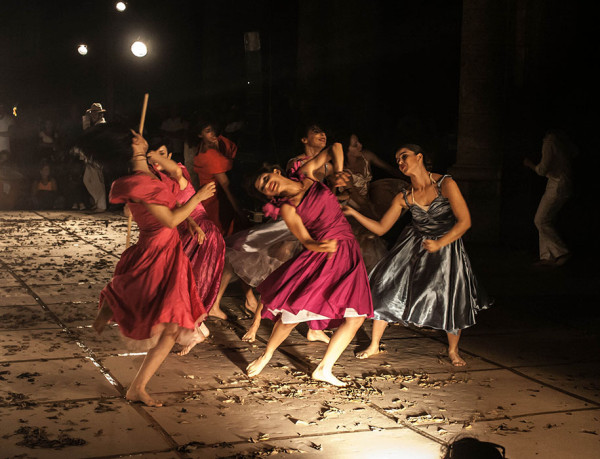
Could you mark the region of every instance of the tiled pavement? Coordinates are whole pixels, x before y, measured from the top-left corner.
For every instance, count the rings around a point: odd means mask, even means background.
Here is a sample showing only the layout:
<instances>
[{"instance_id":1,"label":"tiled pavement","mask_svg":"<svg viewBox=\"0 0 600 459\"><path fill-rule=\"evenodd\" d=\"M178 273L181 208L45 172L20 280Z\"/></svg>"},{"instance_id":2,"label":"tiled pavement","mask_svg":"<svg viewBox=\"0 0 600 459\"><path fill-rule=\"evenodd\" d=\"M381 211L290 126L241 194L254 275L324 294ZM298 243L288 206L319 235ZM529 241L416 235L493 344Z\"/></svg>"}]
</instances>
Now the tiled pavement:
<instances>
[{"instance_id":1,"label":"tiled pavement","mask_svg":"<svg viewBox=\"0 0 600 459\"><path fill-rule=\"evenodd\" d=\"M480 314L478 326L464 332L461 345L468 367L455 370L443 358L443 335L394 325L385 333L386 354L364 361L356 360L353 352L367 344L369 323L339 360L335 374L345 375L350 388L340 389L312 382L306 375L324 352L324 344L307 342L300 333L294 332L261 375L251 381L244 374L245 365L259 354L269 334L269 324L264 324L254 345L239 340L250 320L240 306L242 302L235 285L225 302L231 321L208 321L213 337L182 358L171 354L150 383L149 391L168 403L164 408L149 408L125 402L123 395L143 357L126 349L115 326L99 337L89 328L96 312L98 293L109 278L125 242L126 220L119 215L60 212L5 212L0 215L0 457L245 457L280 456L311 458L439 458L444 446L458 436L471 436L505 446L508 458L600 458L600 375L597 318L578 323L561 320L555 303L564 299L564 309L574 311L588 301L597 301L595 276L566 275L564 271L541 273L514 268L523 265L522 254L489 248L470 252L489 291L498 298L495 308ZM554 312L546 314L544 307L552 302Z\"/></svg>"}]
</instances>

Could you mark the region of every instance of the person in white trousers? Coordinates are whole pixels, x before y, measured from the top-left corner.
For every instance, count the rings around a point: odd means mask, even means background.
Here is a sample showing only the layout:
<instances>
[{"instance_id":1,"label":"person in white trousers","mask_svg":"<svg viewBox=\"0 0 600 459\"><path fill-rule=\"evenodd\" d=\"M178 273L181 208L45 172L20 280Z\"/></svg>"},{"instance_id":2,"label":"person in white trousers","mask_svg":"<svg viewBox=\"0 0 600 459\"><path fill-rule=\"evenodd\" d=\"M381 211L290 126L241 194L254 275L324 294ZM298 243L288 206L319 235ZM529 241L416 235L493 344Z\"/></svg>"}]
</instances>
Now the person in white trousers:
<instances>
[{"instance_id":1,"label":"person in white trousers","mask_svg":"<svg viewBox=\"0 0 600 459\"><path fill-rule=\"evenodd\" d=\"M531 169L539 175L547 177L547 185L534 218L534 222L539 232L539 240L540 264L550 266L561 266L570 258L571 254L565 243L559 235L554 225L555 218L572 193L572 172L571 161L578 153L577 147L572 143L563 131L553 130L547 132L543 140L541 163L536 165L528 158L524 158L524 165Z\"/></svg>"}]
</instances>

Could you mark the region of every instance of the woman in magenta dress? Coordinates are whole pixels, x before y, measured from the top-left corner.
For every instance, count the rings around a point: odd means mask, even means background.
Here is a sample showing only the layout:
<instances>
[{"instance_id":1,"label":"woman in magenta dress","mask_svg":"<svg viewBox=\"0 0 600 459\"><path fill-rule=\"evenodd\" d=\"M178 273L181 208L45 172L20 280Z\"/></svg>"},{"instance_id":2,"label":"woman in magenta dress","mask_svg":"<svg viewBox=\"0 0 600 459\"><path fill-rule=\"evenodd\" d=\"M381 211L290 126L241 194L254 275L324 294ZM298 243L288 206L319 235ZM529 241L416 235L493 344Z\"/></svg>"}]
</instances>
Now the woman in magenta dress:
<instances>
[{"instance_id":1,"label":"woman in magenta dress","mask_svg":"<svg viewBox=\"0 0 600 459\"><path fill-rule=\"evenodd\" d=\"M333 366L352 339L366 317L372 317L373 310L366 270L358 245L335 197L327 187L316 180L313 173L332 158L336 172L341 173L343 162L341 148L326 149L287 178L283 176L280 169L273 168L260 172L253 183L256 189L265 196L272 199L271 206L279 207L281 215L293 234L297 237L306 249L273 272L258 287L264 306L262 316L276 321L273 331L263 354L247 367L248 376L254 376L260 373L275 351L299 322L311 322L311 328L326 328L339 325L329 343L323 359L312 374L313 379L339 386L346 385L332 374Z\"/></svg>"},{"instance_id":2,"label":"woman in magenta dress","mask_svg":"<svg viewBox=\"0 0 600 459\"><path fill-rule=\"evenodd\" d=\"M177 226L185 254L189 257L193 269L200 298L210 315L216 315L221 317L222 310L211 311L219 290L225 259L225 242L218 228L208 217L202 204L198 204L186 221ZM152 141L147 157L149 161L161 180L171 186L179 204L185 203L194 196L195 192L189 173L184 165L175 163L171 158L172 154L169 150L169 139L160 138Z\"/></svg>"},{"instance_id":3,"label":"woman in magenta dress","mask_svg":"<svg viewBox=\"0 0 600 459\"><path fill-rule=\"evenodd\" d=\"M205 338L199 327L206 316L206 310L198 293L190 262L183 251L176 226L185 220L202 200L214 193L214 185L203 188L181 207L177 207L177 200L171 189L151 172L146 161L147 142L139 135L116 127L102 126L84 135L80 145L94 151L95 156L104 158L115 157L124 164L119 168L127 170L127 162L132 172L116 180L111 186L110 199L111 203L126 203L140 229L139 241L124 252L117 265L112 279L100 294L100 306L94 327L99 334L110 319L118 323L121 333L127 338L143 342L149 350L126 394L128 400L142 402L150 406L162 406L146 392L146 385L162 363L176 342L186 346L191 346Z\"/></svg>"}]
</instances>

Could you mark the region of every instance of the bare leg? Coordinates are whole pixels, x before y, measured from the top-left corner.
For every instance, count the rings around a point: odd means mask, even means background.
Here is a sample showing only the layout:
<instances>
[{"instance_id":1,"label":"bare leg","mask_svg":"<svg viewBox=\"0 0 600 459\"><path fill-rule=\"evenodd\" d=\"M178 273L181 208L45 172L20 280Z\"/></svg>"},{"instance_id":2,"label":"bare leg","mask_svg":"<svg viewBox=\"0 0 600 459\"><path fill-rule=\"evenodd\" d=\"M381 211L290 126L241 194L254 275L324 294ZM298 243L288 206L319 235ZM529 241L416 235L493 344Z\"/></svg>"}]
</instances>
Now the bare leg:
<instances>
[{"instance_id":1,"label":"bare leg","mask_svg":"<svg viewBox=\"0 0 600 459\"><path fill-rule=\"evenodd\" d=\"M307 340L312 342L316 341L320 341L329 344L330 340L329 336L322 330L314 330L309 328L307 335Z\"/></svg>"},{"instance_id":2,"label":"bare leg","mask_svg":"<svg viewBox=\"0 0 600 459\"><path fill-rule=\"evenodd\" d=\"M258 306L254 316L253 322L248 330L242 338L242 341L249 342L254 342L256 338L256 334L260 326L261 321L261 317L263 306L262 301Z\"/></svg>"},{"instance_id":3,"label":"bare leg","mask_svg":"<svg viewBox=\"0 0 600 459\"><path fill-rule=\"evenodd\" d=\"M242 287L244 291L246 299L245 302L245 309L251 312L256 312L258 305L258 301L255 295L251 286L242 281Z\"/></svg>"},{"instance_id":4,"label":"bare leg","mask_svg":"<svg viewBox=\"0 0 600 459\"><path fill-rule=\"evenodd\" d=\"M449 344L448 349L448 355L450 359L453 366L465 366L466 362L460 357L458 350L458 345L461 333L460 329L457 334L447 333L448 341Z\"/></svg>"},{"instance_id":5,"label":"bare leg","mask_svg":"<svg viewBox=\"0 0 600 459\"><path fill-rule=\"evenodd\" d=\"M191 343L187 345L176 354L182 356L186 355L198 344L204 341L210 334L209 330L203 321L200 326L195 339Z\"/></svg>"},{"instance_id":6,"label":"bare leg","mask_svg":"<svg viewBox=\"0 0 600 459\"><path fill-rule=\"evenodd\" d=\"M219 318L225 320L227 319L227 315L224 313L220 307L220 303L225 291L231 280L233 273L231 266L226 261L224 268L221 279L220 287L216 298L214 303L209 311L209 316Z\"/></svg>"},{"instance_id":7,"label":"bare leg","mask_svg":"<svg viewBox=\"0 0 600 459\"><path fill-rule=\"evenodd\" d=\"M103 301L102 305L98 311L97 316L93 324L94 330L99 334L103 333L104 328L108 323L112 317L112 310L106 301Z\"/></svg>"},{"instance_id":8,"label":"bare leg","mask_svg":"<svg viewBox=\"0 0 600 459\"><path fill-rule=\"evenodd\" d=\"M347 385L332 374L332 370L333 366L343 352L347 347L364 321L365 317L350 317L345 319L341 326L338 328L332 337L322 360L312 374L312 378L316 380L327 382L333 385L341 387Z\"/></svg>"},{"instance_id":9,"label":"bare leg","mask_svg":"<svg viewBox=\"0 0 600 459\"><path fill-rule=\"evenodd\" d=\"M126 399L132 401L140 401L149 406L162 406L162 403L153 399L146 391L146 386L148 382L158 369L169 353L175 343L178 332L178 325L169 323L162 333L156 346L149 350L143 362L129 388L126 394Z\"/></svg>"},{"instance_id":10,"label":"bare leg","mask_svg":"<svg viewBox=\"0 0 600 459\"><path fill-rule=\"evenodd\" d=\"M365 359L377 354L385 352L380 350L380 342L384 332L388 324L386 321L380 320L373 320L372 335L371 343L367 349L357 354L356 357L360 359Z\"/></svg>"},{"instance_id":11,"label":"bare leg","mask_svg":"<svg viewBox=\"0 0 600 459\"><path fill-rule=\"evenodd\" d=\"M249 364L247 368L247 374L251 377L258 375L270 360L274 352L282 342L286 339L297 324L285 324L279 319L275 324L265 350L261 356Z\"/></svg>"}]
</instances>

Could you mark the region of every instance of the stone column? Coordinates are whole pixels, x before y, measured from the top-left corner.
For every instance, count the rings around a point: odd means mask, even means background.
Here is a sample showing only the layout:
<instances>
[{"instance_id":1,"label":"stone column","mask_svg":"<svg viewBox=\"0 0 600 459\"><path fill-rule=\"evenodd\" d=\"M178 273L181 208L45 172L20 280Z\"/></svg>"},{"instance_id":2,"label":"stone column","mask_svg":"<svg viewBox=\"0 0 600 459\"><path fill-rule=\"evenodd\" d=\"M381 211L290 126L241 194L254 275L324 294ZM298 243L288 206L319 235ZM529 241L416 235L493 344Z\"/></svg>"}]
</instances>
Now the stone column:
<instances>
[{"instance_id":1,"label":"stone column","mask_svg":"<svg viewBox=\"0 0 600 459\"><path fill-rule=\"evenodd\" d=\"M449 170L458 183L471 211L472 227L465 237L471 241L498 241L500 228L500 190L501 168L505 132L503 124L506 107L506 74L508 1L499 0L463 0L462 36L461 41L461 66L459 94L458 147L456 164Z\"/></svg>"}]
</instances>

